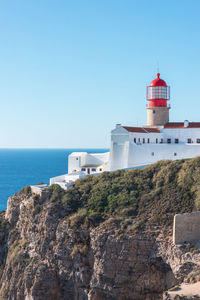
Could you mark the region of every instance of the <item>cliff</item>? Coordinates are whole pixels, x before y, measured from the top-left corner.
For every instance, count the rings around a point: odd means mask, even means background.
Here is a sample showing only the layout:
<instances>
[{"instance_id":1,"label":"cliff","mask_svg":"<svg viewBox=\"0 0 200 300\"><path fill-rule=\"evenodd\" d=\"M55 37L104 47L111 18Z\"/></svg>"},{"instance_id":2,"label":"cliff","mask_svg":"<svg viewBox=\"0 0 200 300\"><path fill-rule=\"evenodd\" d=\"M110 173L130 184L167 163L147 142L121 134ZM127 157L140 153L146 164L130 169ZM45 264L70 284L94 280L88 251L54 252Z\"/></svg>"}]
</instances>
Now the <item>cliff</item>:
<instances>
[{"instance_id":1,"label":"cliff","mask_svg":"<svg viewBox=\"0 0 200 300\"><path fill-rule=\"evenodd\" d=\"M0 215L0 299L25 300L58 300L62 299L73 300L120 300L141 299L148 300L169 299L163 292L182 282L194 282L199 280L200 270L199 264L200 252L196 245L186 244L177 247L172 244L172 222L174 214L180 212L189 212L199 209L200 158L191 160L172 162L168 161L158 163L141 170L119 171L112 173L106 173L95 177L91 176L76 182L74 186L67 191L63 191L59 186L52 186L40 197L32 193L28 186L9 199L7 210Z\"/></svg>"}]
</instances>

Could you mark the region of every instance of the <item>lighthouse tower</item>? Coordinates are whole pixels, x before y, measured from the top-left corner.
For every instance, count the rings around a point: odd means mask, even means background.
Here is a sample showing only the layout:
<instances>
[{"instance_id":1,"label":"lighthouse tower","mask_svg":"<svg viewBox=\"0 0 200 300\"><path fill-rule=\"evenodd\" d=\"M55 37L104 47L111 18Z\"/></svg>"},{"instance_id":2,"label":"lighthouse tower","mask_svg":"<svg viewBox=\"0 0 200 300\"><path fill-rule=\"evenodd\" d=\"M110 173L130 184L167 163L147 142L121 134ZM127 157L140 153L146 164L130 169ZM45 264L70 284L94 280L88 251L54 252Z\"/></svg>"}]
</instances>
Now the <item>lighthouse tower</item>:
<instances>
[{"instance_id":1,"label":"lighthouse tower","mask_svg":"<svg viewBox=\"0 0 200 300\"><path fill-rule=\"evenodd\" d=\"M147 125L150 126L163 126L167 123L169 122L169 111L170 107L167 103L167 102L170 98L170 88L166 83L164 80L160 79L160 73L157 73L157 78L153 80L149 86L147 86L147 101L149 101L149 104L147 104Z\"/></svg>"}]
</instances>

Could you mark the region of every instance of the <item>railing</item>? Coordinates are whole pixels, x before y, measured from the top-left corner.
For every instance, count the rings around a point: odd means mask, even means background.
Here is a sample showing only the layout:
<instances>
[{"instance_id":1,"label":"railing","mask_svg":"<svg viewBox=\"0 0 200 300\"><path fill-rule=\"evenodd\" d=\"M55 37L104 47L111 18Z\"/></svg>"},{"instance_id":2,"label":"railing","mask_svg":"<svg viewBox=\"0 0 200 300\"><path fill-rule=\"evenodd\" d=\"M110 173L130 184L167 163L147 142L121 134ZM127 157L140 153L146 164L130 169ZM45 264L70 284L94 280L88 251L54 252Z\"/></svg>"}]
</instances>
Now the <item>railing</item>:
<instances>
[{"instance_id":1,"label":"railing","mask_svg":"<svg viewBox=\"0 0 200 300\"><path fill-rule=\"evenodd\" d=\"M150 106L150 104L146 104L146 108L152 108L154 107ZM171 108L171 105L169 104L166 105L168 106L161 106L159 107L164 107ZM155 106L158 107L160 106Z\"/></svg>"}]
</instances>

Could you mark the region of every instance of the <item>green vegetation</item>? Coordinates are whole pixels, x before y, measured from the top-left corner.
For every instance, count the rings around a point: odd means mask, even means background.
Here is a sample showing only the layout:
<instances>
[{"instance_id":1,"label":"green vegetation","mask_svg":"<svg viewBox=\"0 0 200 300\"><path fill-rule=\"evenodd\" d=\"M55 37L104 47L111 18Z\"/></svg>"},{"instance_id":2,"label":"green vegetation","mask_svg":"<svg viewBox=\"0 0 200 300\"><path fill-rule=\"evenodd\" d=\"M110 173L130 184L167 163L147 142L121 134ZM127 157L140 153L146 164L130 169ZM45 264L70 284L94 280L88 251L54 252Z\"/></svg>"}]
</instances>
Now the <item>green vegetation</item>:
<instances>
[{"instance_id":1,"label":"green vegetation","mask_svg":"<svg viewBox=\"0 0 200 300\"><path fill-rule=\"evenodd\" d=\"M178 213L195 211L200 209L200 157L194 159L174 161L161 161L153 165L151 165L143 169L121 170L110 173L106 172L98 176L88 176L75 182L74 186L65 191L61 189L58 185L53 185L48 188L49 194L48 201L61 205L66 212L66 215L74 215L70 217L70 222L74 225L82 223L86 220L91 224L95 225L102 221L111 218L120 218L121 220L130 219L134 220L135 229L142 230L147 226L154 229L161 226L167 228L172 224L174 214ZM129 221L127 224L123 221L125 227L129 227Z\"/></svg>"},{"instance_id":2,"label":"green vegetation","mask_svg":"<svg viewBox=\"0 0 200 300\"><path fill-rule=\"evenodd\" d=\"M180 286L177 285L169 289L169 291L176 291L180 290Z\"/></svg>"},{"instance_id":3,"label":"green vegetation","mask_svg":"<svg viewBox=\"0 0 200 300\"><path fill-rule=\"evenodd\" d=\"M32 195L31 194L31 187L30 186L26 186L20 190L18 194Z\"/></svg>"},{"instance_id":4,"label":"green vegetation","mask_svg":"<svg viewBox=\"0 0 200 300\"><path fill-rule=\"evenodd\" d=\"M187 283L194 283L200 281L200 270L199 270L192 272L188 275L187 279Z\"/></svg>"}]
</instances>

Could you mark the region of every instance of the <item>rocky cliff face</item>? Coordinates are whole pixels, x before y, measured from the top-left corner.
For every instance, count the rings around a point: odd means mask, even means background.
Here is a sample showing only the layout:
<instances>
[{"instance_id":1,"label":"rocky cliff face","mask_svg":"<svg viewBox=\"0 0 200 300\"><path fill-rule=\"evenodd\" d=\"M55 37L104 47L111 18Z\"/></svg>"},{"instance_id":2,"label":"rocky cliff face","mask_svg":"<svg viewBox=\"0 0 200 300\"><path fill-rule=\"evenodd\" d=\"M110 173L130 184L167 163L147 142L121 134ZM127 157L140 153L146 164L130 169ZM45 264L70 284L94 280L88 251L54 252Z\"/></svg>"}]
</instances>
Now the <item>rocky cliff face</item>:
<instances>
[{"instance_id":1,"label":"rocky cliff face","mask_svg":"<svg viewBox=\"0 0 200 300\"><path fill-rule=\"evenodd\" d=\"M152 234L133 233L130 229L122 232L118 221L112 219L102 222L97 226L92 226L88 220L83 223L77 222L70 216L67 207L61 207L58 203L49 201L47 196L39 197L25 191L8 199L8 207L6 212L1 214L0 227L0 299L25 300L58 300L62 299L69 300L128 300L135 299L156 300L161 299L164 291L176 284L177 280L183 281L186 273L192 271L198 265L199 255L193 256L183 248L173 246L170 239L166 239L162 236L156 237ZM191 270L184 273L181 268L188 259L192 266L187 266ZM129 227L133 226L130 221Z\"/></svg>"}]
</instances>

